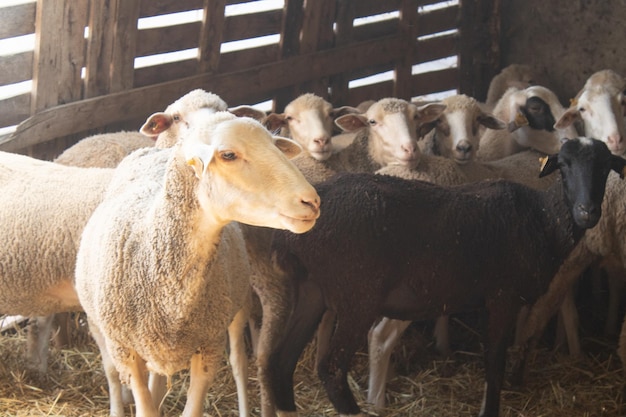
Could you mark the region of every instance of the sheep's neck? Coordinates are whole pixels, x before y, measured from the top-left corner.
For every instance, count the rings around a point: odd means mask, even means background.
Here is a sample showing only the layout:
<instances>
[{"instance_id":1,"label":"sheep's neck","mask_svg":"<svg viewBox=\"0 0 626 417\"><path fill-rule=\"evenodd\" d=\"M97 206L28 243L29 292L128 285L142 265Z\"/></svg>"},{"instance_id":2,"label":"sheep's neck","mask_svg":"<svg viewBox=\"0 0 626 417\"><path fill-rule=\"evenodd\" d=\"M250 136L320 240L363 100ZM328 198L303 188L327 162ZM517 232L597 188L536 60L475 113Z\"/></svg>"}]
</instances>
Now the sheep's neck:
<instances>
[{"instance_id":1,"label":"sheep's neck","mask_svg":"<svg viewBox=\"0 0 626 417\"><path fill-rule=\"evenodd\" d=\"M327 161L327 166L338 172L374 172L383 166L376 159L377 152L372 148L367 129L363 129L357 133L352 143L345 148L331 156Z\"/></svg>"},{"instance_id":2,"label":"sheep's neck","mask_svg":"<svg viewBox=\"0 0 626 417\"><path fill-rule=\"evenodd\" d=\"M178 265L183 270L177 272L181 274L188 273L187 268L184 264L191 264L204 259L210 259L215 252L221 236L222 231L226 224L203 211L197 196L198 181L189 166L180 161L174 160L168 168L163 191L164 195L159 200L154 215L167 221L158 222L154 224L165 224L169 226L153 230L155 237L155 253L169 265Z\"/></svg>"},{"instance_id":3,"label":"sheep's neck","mask_svg":"<svg viewBox=\"0 0 626 417\"><path fill-rule=\"evenodd\" d=\"M559 178L549 189L543 192L544 203L544 207L549 207L550 209L543 210L546 217L546 227L552 227L558 243L561 243L557 247L563 251L560 255L564 259L584 235L585 230L578 226L573 219L571 204L568 202L564 192L562 180Z\"/></svg>"}]
</instances>

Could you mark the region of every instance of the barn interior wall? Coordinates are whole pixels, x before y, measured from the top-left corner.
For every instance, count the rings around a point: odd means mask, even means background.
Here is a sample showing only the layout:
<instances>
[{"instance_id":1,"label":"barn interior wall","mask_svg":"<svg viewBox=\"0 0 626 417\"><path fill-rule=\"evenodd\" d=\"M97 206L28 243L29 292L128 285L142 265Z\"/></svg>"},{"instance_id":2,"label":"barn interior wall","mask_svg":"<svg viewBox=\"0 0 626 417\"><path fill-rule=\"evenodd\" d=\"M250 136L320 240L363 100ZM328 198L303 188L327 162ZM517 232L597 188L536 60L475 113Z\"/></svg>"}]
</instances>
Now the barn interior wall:
<instances>
[{"instance_id":1,"label":"barn interior wall","mask_svg":"<svg viewBox=\"0 0 626 417\"><path fill-rule=\"evenodd\" d=\"M514 63L524 63L532 65L543 73L542 81L557 94L565 104L581 89L588 77L596 71L609 68L626 75L626 55L623 46L626 36L626 0L507 0L502 3L502 66Z\"/></svg>"}]
</instances>

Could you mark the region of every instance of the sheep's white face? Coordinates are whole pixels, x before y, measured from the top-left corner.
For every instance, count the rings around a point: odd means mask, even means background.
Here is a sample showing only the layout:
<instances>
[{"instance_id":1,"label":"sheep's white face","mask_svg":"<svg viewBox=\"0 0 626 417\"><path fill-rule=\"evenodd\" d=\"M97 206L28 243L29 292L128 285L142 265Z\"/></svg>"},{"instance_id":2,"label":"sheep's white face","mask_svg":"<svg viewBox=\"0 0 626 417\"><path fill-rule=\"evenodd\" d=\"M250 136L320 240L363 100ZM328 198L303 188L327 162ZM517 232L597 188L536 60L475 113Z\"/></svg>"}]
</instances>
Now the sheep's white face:
<instances>
[{"instance_id":1,"label":"sheep's white face","mask_svg":"<svg viewBox=\"0 0 626 417\"><path fill-rule=\"evenodd\" d=\"M220 123L207 131L197 127L190 128L189 137L185 139L186 157L199 179L198 196L201 205L209 217L224 223L235 221L251 225L290 230L295 233L302 233L311 229L319 215L319 197L314 189L306 180L300 172L286 157L280 149L292 154L293 147L300 147L294 142L284 138L273 137L260 123L248 118L234 118ZM203 135L204 143L194 143L193 138Z\"/></svg>"},{"instance_id":2,"label":"sheep's white face","mask_svg":"<svg viewBox=\"0 0 626 417\"><path fill-rule=\"evenodd\" d=\"M371 149L373 158L383 166L390 165L400 165L413 169L418 165L421 155L417 143L417 130L420 120L420 115L416 106L403 101L390 99L384 99L371 105L364 116L369 129Z\"/></svg>"},{"instance_id":3,"label":"sheep's white face","mask_svg":"<svg viewBox=\"0 0 626 417\"><path fill-rule=\"evenodd\" d=\"M570 126L578 119L582 119L584 126L584 135L604 141L612 153L618 155L626 155L626 124L624 118L626 111L626 99L624 93L626 84L622 78L616 75L606 77L606 71L601 71L591 76L576 99L572 100L572 104L558 120L555 126L560 127Z\"/></svg>"},{"instance_id":4,"label":"sheep's white face","mask_svg":"<svg viewBox=\"0 0 626 417\"><path fill-rule=\"evenodd\" d=\"M305 108L294 105L288 105L285 110L285 120L289 128L290 136L306 149L313 158L322 161L327 159L331 156L332 146L331 140L333 124L332 107L327 101L320 100L314 108Z\"/></svg>"},{"instance_id":5,"label":"sheep's white face","mask_svg":"<svg viewBox=\"0 0 626 417\"><path fill-rule=\"evenodd\" d=\"M436 130L437 140L441 147L442 156L449 158L460 164L465 164L473 159L478 148L480 138L478 134L478 120L469 112L458 109L451 112L445 112L441 117L437 123Z\"/></svg>"}]
</instances>

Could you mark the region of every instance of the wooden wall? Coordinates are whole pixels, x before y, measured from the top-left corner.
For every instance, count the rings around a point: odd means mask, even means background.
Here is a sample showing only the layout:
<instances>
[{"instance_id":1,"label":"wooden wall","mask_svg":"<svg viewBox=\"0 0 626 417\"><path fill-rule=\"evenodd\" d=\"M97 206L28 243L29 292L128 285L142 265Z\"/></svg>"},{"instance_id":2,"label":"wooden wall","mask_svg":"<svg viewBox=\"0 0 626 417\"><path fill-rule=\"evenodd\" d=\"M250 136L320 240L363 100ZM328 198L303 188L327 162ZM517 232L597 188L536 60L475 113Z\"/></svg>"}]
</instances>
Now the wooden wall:
<instances>
[{"instance_id":1,"label":"wooden wall","mask_svg":"<svg viewBox=\"0 0 626 417\"><path fill-rule=\"evenodd\" d=\"M88 133L138 128L149 114L160 110L195 87L218 93L230 106L271 101L273 109L281 111L285 104L304 91L317 93L337 105L355 105L364 100L393 96L404 99L449 90L485 93L488 80L496 70L497 50L476 48L476 41L494 35L493 8L500 0L458 2L447 0L285 0L282 7L241 15L225 12L246 0L40 0L0 9L0 40L31 33L36 37L34 51L0 57L0 86L32 79L33 84L30 92L0 101L0 128L19 124L14 133L0 137L0 150L21 152L48 159ZM137 24L144 19L192 10L201 18L187 23L140 29ZM192 56L184 60L139 68L134 64L137 57L151 56L182 50L192 50ZM221 49L228 42L278 34L279 42L227 52ZM458 66L415 74L415 65L447 57L458 57ZM349 81L392 71L392 79L352 88ZM359 25L359 18L382 15L387 19ZM492 22L477 31L476 19ZM253 8L264 2L248 2Z\"/></svg>"}]
</instances>

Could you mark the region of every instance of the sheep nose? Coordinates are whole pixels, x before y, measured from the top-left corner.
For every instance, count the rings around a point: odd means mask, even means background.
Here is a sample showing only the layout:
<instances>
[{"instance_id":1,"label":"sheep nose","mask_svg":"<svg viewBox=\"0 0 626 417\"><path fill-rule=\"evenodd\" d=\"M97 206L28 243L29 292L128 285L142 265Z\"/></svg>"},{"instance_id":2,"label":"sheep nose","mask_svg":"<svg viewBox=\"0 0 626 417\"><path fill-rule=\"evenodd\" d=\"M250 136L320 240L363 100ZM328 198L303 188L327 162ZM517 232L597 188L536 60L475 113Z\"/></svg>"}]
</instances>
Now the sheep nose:
<instances>
[{"instance_id":1,"label":"sheep nose","mask_svg":"<svg viewBox=\"0 0 626 417\"><path fill-rule=\"evenodd\" d=\"M320 204L320 200L318 196L315 196L317 197L306 199L308 198L303 198L301 201L302 204L310 208L314 213L318 213L319 211Z\"/></svg>"},{"instance_id":2,"label":"sheep nose","mask_svg":"<svg viewBox=\"0 0 626 417\"><path fill-rule=\"evenodd\" d=\"M617 147L623 144L623 136L618 133L614 133L610 135L609 135L607 139L607 144L611 150L613 150Z\"/></svg>"},{"instance_id":3,"label":"sheep nose","mask_svg":"<svg viewBox=\"0 0 626 417\"><path fill-rule=\"evenodd\" d=\"M407 144L409 145L402 145L401 147L402 151L410 155L412 155L416 152L416 148L415 145L411 144Z\"/></svg>"},{"instance_id":4,"label":"sheep nose","mask_svg":"<svg viewBox=\"0 0 626 417\"><path fill-rule=\"evenodd\" d=\"M468 153L472 150L472 146L468 141L464 140L460 142L456 147L458 151L464 153Z\"/></svg>"},{"instance_id":5,"label":"sheep nose","mask_svg":"<svg viewBox=\"0 0 626 417\"><path fill-rule=\"evenodd\" d=\"M330 137L318 137L320 138L315 138L313 141L318 144L322 146L323 146L329 143L330 139Z\"/></svg>"}]
</instances>

